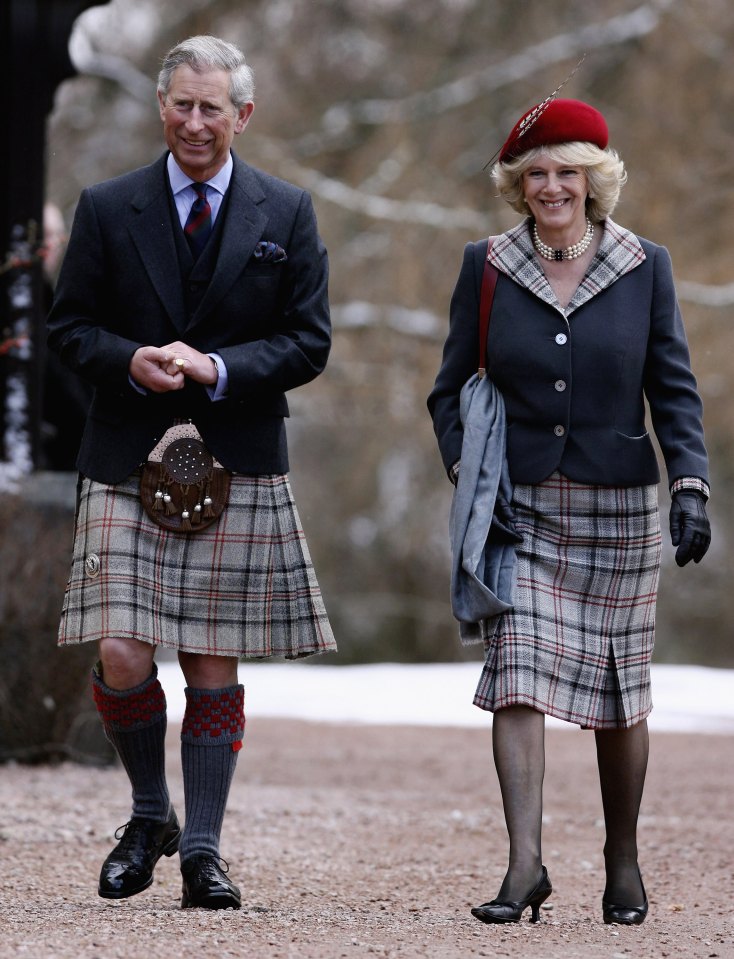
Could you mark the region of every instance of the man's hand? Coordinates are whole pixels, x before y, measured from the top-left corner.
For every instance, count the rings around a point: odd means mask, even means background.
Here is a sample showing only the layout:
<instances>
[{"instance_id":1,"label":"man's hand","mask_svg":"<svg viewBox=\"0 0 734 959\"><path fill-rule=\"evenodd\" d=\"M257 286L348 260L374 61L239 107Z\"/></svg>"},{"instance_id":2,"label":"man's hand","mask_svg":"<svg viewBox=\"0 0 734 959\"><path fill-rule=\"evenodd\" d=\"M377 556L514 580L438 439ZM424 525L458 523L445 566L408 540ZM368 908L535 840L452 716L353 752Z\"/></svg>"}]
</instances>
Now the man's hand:
<instances>
[{"instance_id":1,"label":"man's hand","mask_svg":"<svg viewBox=\"0 0 734 959\"><path fill-rule=\"evenodd\" d=\"M206 385L215 385L218 379L218 369L211 357L192 348L179 340L163 347L145 346L138 349L133 356L129 369L130 376L138 385L152 392L159 393L183 389L186 377Z\"/></svg>"},{"instance_id":2,"label":"man's hand","mask_svg":"<svg viewBox=\"0 0 734 959\"><path fill-rule=\"evenodd\" d=\"M670 529L672 545L677 547L675 561L681 567L685 565L692 559L698 564L708 550L711 539L710 525L706 512L704 497L694 490L681 490L673 495L670 510Z\"/></svg>"},{"instance_id":3,"label":"man's hand","mask_svg":"<svg viewBox=\"0 0 734 959\"><path fill-rule=\"evenodd\" d=\"M142 346L135 352L130 362L129 371L130 376L137 384L145 389L155 393L162 393L182 389L185 381L183 371L171 361L171 356L166 348L161 348L150 346Z\"/></svg>"},{"instance_id":4,"label":"man's hand","mask_svg":"<svg viewBox=\"0 0 734 959\"><path fill-rule=\"evenodd\" d=\"M208 354L201 353L179 340L161 348L165 356L164 371L171 375L180 374L204 385L212 386L216 384L218 377L218 371L216 365Z\"/></svg>"}]
</instances>

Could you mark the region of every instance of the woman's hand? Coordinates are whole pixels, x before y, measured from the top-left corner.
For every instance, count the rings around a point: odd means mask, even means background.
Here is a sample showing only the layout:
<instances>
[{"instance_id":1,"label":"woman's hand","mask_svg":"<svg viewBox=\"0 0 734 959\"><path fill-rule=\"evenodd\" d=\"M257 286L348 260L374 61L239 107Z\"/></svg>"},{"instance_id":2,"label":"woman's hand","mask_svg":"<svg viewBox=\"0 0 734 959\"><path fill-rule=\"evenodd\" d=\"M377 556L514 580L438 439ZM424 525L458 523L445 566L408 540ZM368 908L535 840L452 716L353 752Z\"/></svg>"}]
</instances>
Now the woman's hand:
<instances>
[{"instance_id":1,"label":"woman's hand","mask_svg":"<svg viewBox=\"0 0 734 959\"><path fill-rule=\"evenodd\" d=\"M495 503L488 539L493 542L519 544L523 542L523 538L518 532L515 524L516 518L514 510L504 497L498 494Z\"/></svg>"},{"instance_id":2,"label":"woman's hand","mask_svg":"<svg viewBox=\"0 0 734 959\"><path fill-rule=\"evenodd\" d=\"M676 547L675 562L682 567L692 559L698 564L708 550L711 539L710 523L706 513L706 502L704 496L693 490L680 490L673 495L670 510L670 529L672 545Z\"/></svg>"}]
</instances>

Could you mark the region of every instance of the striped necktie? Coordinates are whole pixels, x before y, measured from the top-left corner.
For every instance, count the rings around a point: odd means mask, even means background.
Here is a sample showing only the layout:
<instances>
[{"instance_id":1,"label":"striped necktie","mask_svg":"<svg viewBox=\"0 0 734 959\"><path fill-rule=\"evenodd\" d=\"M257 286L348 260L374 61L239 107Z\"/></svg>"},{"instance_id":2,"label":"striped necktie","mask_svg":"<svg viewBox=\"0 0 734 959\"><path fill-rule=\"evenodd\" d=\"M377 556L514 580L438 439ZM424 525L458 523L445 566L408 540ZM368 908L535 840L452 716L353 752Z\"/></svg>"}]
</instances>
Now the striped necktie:
<instances>
[{"instance_id":1,"label":"striped necktie","mask_svg":"<svg viewBox=\"0 0 734 959\"><path fill-rule=\"evenodd\" d=\"M212 214L211 207L206 197L207 184L195 182L191 184L197 195L191 207L184 229L191 250L196 258L200 255L208 239L212 229Z\"/></svg>"}]
</instances>

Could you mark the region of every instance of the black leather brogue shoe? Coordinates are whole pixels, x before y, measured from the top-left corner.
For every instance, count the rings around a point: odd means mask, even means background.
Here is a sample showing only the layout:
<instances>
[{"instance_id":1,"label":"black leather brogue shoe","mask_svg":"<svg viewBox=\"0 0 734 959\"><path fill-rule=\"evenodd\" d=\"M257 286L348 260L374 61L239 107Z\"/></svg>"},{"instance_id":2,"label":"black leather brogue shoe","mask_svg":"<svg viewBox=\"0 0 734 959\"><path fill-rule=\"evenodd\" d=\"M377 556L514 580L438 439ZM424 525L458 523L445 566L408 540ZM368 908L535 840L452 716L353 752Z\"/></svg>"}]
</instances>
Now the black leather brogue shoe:
<instances>
[{"instance_id":1,"label":"black leather brogue shoe","mask_svg":"<svg viewBox=\"0 0 734 959\"><path fill-rule=\"evenodd\" d=\"M241 905L241 897L239 888L231 882L215 857L201 854L187 859L181 866L183 881L181 908L199 907L209 909L224 909L228 908L239 909Z\"/></svg>"},{"instance_id":2,"label":"black leather brogue shoe","mask_svg":"<svg viewBox=\"0 0 734 959\"><path fill-rule=\"evenodd\" d=\"M121 840L107 857L101 869L98 892L102 898L121 899L134 895L146 889L152 884L155 865L162 855L171 856L179 849L180 828L175 812L172 807L169 816L165 823L135 816L116 831L115 836Z\"/></svg>"}]
</instances>

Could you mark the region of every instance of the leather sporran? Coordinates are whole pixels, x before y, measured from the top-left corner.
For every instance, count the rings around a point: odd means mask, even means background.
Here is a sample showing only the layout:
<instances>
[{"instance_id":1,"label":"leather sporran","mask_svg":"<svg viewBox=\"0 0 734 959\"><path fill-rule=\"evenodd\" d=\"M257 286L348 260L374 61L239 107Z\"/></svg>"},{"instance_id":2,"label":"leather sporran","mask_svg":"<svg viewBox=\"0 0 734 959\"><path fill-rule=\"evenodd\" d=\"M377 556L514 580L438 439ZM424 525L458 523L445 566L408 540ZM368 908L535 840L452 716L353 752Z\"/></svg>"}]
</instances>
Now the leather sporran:
<instances>
[{"instance_id":1,"label":"leather sporran","mask_svg":"<svg viewBox=\"0 0 734 959\"><path fill-rule=\"evenodd\" d=\"M190 534L206 528L218 520L228 501L231 474L218 463L206 447L193 424L186 424L170 428L150 455L142 470L140 490L142 504L148 516L159 526L169 531Z\"/></svg>"}]
</instances>

